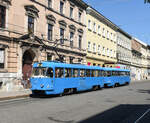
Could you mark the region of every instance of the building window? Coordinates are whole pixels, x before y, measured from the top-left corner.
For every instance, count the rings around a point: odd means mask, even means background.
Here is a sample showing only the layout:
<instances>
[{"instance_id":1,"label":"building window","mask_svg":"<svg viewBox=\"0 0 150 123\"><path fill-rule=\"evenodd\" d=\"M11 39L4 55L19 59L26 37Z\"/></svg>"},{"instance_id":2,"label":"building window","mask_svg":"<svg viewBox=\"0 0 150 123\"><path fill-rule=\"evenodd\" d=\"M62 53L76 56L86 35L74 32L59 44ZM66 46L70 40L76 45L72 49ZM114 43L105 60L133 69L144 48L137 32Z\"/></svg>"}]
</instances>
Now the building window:
<instances>
[{"instance_id":1,"label":"building window","mask_svg":"<svg viewBox=\"0 0 150 123\"><path fill-rule=\"evenodd\" d=\"M98 29L98 34L102 33L101 32L101 30L99 29L101 29L99 24Z\"/></svg>"},{"instance_id":2,"label":"building window","mask_svg":"<svg viewBox=\"0 0 150 123\"><path fill-rule=\"evenodd\" d=\"M82 40L82 36L80 34L79 36L79 49L81 49Z\"/></svg>"},{"instance_id":3,"label":"building window","mask_svg":"<svg viewBox=\"0 0 150 123\"><path fill-rule=\"evenodd\" d=\"M116 43L116 35L114 33L113 38L113 39Z\"/></svg>"},{"instance_id":4,"label":"building window","mask_svg":"<svg viewBox=\"0 0 150 123\"><path fill-rule=\"evenodd\" d=\"M109 31L107 31L107 39L109 39Z\"/></svg>"},{"instance_id":5,"label":"building window","mask_svg":"<svg viewBox=\"0 0 150 123\"><path fill-rule=\"evenodd\" d=\"M0 49L0 70L2 68L3 70L4 66L4 61L5 57L4 53L4 49Z\"/></svg>"},{"instance_id":6,"label":"building window","mask_svg":"<svg viewBox=\"0 0 150 123\"><path fill-rule=\"evenodd\" d=\"M111 49L110 52L110 56L113 57L113 53Z\"/></svg>"},{"instance_id":7,"label":"building window","mask_svg":"<svg viewBox=\"0 0 150 123\"><path fill-rule=\"evenodd\" d=\"M113 39L113 37L111 36L113 36L111 32L110 37L112 41Z\"/></svg>"},{"instance_id":8,"label":"building window","mask_svg":"<svg viewBox=\"0 0 150 123\"><path fill-rule=\"evenodd\" d=\"M5 20L6 22L5 16L6 18L6 8L2 6L0 6L0 26L1 28L5 28L5 22L6 24Z\"/></svg>"},{"instance_id":9,"label":"building window","mask_svg":"<svg viewBox=\"0 0 150 123\"><path fill-rule=\"evenodd\" d=\"M52 54L48 53L47 54L47 61L52 61Z\"/></svg>"},{"instance_id":10,"label":"building window","mask_svg":"<svg viewBox=\"0 0 150 123\"><path fill-rule=\"evenodd\" d=\"M52 40L53 34L53 25L49 24L48 25L48 40Z\"/></svg>"},{"instance_id":11,"label":"building window","mask_svg":"<svg viewBox=\"0 0 150 123\"><path fill-rule=\"evenodd\" d=\"M34 18L32 16L28 16L28 33L34 33Z\"/></svg>"},{"instance_id":12,"label":"building window","mask_svg":"<svg viewBox=\"0 0 150 123\"><path fill-rule=\"evenodd\" d=\"M96 63L93 63L93 66L96 66Z\"/></svg>"},{"instance_id":13,"label":"building window","mask_svg":"<svg viewBox=\"0 0 150 123\"><path fill-rule=\"evenodd\" d=\"M93 31L96 32L96 23L94 21L93 26Z\"/></svg>"},{"instance_id":14,"label":"building window","mask_svg":"<svg viewBox=\"0 0 150 123\"><path fill-rule=\"evenodd\" d=\"M73 60L74 58L73 57L69 57L70 64L73 64Z\"/></svg>"},{"instance_id":15,"label":"building window","mask_svg":"<svg viewBox=\"0 0 150 123\"><path fill-rule=\"evenodd\" d=\"M93 52L96 53L96 45L97 44L93 43Z\"/></svg>"},{"instance_id":16,"label":"building window","mask_svg":"<svg viewBox=\"0 0 150 123\"><path fill-rule=\"evenodd\" d=\"M105 55L105 47L103 47L103 55Z\"/></svg>"},{"instance_id":17,"label":"building window","mask_svg":"<svg viewBox=\"0 0 150 123\"><path fill-rule=\"evenodd\" d=\"M63 14L64 4L64 2L60 1L60 14Z\"/></svg>"},{"instance_id":18,"label":"building window","mask_svg":"<svg viewBox=\"0 0 150 123\"><path fill-rule=\"evenodd\" d=\"M89 41L88 43L88 51L90 51L91 47L91 43Z\"/></svg>"},{"instance_id":19,"label":"building window","mask_svg":"<svg viewBox=\"0 0 150 123\"><path fill-rule=\"evenodd\" d=\"M60 28L60 43L63 44L64 42L64 29L62 28Z\"/></svg>"},{"instance_id":20,"label":"building window","mask_svg":"<svg viewBox=\"0 0 150 123\"><path fill-rule=\"evenodd\" d=\"M73 43L74 33L72 32L70 32L70 47L73 47Z\"/></svg>"},{"instance_id":21,"label":"building window","mask_svg":"<svg viewBox=\"0 0 150 123\"><path fill-rule=\"evenodd\" d=\"M107 56L109 56L109 49L107 47Z\"/></svg>"},{"instance_id":22,"label":"building window","mask_svg":"<svg viewBox=\"0 0 150 123\"><path fill-rule=\"evenodd\" d=\"M70 7L70 18L73 18L73 7Z\"/></svg>"},{"instance_id":23,"label":"building window","mask_svg":"<svg viewBox=\"0 0 150 123\"><path fill-rule=\"evenodd\" d=\"M78 58L78 63L81 63L82 59L80 58Z\"/></svg>"},{"instance_id":24,"label":"building window","mask_svg":"<svg viewBox=\"0 0 150 123\"><path fill-rule=\"evenodd\" d=\"M100 54L100 45L98 45L98 54Z\"/></svg>"},{"instance_id":25,"label":"building window","mask_svg":"<svg viewBox=\"0 0 150 123\"><path fill-rule=\"evenodd\" d=\"M114 58L116 58L116 52L114 50Z\"/></svg>"},{"instance_id":26,"label":"building window","mask_svg":"<svg viewBox=\"0 0 150 123\"><path fill-rule=\"evenodd\" d=\"M78 17L78 21L81 22L81 18L82 14L79 10Z\"/></svg>"},{"instance_id":27,"label":"building window","mask_svg":"<svg viewBox=\"0 0 150 123\"><path fill-rule=\"evenodd\" d=\"M92 21L88 20L88 29L91 29L91 22Z\"/></svg>"},{"instance_id":28,"label":"building window","mask_svg":"<svg viewBox=\"0 0 150 123\"><path fill-rule=\"evenodd\" d=\"M104 32L102 32L104 37L105 37L105 29L104 27L102 31Z\"/></svg>"},{"instance_id":29,"label":"building window","mask_svg":"<svg viewBox=\"0 0 150 123\"><path fill-rule=\"evenodd\" d=\"M52 0L48 0L48 8L52 8Z\"/></svg>"}]
</instances>

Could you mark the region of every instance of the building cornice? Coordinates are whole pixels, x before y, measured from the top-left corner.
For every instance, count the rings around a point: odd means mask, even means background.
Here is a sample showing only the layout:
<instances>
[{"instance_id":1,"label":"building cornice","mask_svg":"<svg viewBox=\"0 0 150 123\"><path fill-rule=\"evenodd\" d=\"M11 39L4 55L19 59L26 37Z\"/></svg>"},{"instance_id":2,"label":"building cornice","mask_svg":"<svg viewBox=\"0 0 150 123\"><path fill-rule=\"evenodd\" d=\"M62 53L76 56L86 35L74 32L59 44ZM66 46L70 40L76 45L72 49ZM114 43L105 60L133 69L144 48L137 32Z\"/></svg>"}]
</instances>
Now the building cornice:
<instances>
[{"instance_id":1,"label":"building cornice","mask_svg":"<svg viewBox=\"0 0 150 123\"><path fill-rule=\"evenodd\" d=\"M103 62L108 62L106 63L110 62L108 63L112 62L110 63L114 62L112 63L117 63L117 60L116 59L112 60L109 60L98 58L87 56L86 57L86 58L94 60L102 61Z\"/></svg>"},{"instance_id":2,"label":"building cornice","mask_svg":"<svg viewBox=\"0 0 150 123\"><path fill-rule=\"evenodd\" d=\"M117 31L125 36L131 40L132 38L132 36L128 34L128 33L124 31L120 28L119 27Z\"/></svg>"},{"instance_id":3,"label":"building cornice","mask_svg":"<svg viewBox=\"0 0 150 123\"><path fill-rule=\"evenodd\" d=\"M0 35L0 40L9 41L13 40L11 39L13 38L7 37L9 36Z\"/></svg>"},{"instance_id":4,"label":"building cornice","mask_svg":"<svg viewBox=\"0 0 150 123\"><path fill-rule=\"evenodd\" d=\"M81 8L85 10L87 10L85 9L89 6L82 0L69 0L73 3L78 5L77 6L83 7Z\"/></svg>"},{"instance_id":5,"label":"building cornice","mask_svg":"<svg viewBox=\"0 0 150 123\"><path fill-rule=\"evenodd\" d=\"M86 11L86 13L91 15L92 16L93 16L103 23L107 25L114 30L117 31L119 27L112 22L100 13L98 11L91 7L88 7Z\"/></svg>"},{"instance_id":6,"label":"building cornice","mask_svg":"<svg viewBox=\"0 0 150 123\"><path fill-rule=\"evenodd\" d=\"M131 38L136 41L142 45L146 47L149 46L147 44L140 40L134 37Z\"/></svg>"}]
</instances>

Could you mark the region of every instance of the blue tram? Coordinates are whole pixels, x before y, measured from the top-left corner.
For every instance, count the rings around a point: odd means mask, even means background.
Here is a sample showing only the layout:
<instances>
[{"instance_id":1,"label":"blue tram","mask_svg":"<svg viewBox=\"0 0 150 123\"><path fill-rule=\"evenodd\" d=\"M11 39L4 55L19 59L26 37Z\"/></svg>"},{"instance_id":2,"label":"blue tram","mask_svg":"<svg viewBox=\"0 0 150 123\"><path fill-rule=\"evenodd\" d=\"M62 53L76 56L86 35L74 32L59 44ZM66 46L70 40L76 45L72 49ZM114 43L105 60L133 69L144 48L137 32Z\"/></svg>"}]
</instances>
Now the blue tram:
<instances>
[{"instance_id":1,"label":"blue tram","mask_svg":"<svg viewBox=\"0 0 150 123\"><path fill-rule=\"evenodd\" d=\"M101 88L105 86L114 86L124 84L129 84L130 82L130 71L128 70L112 68L103 68L96 66L89 66L77 64L67 64L65 63L53 62L44 61L39 63L34 63L32 76L30 79L31 85L31 89L33 93L33 94L42 93L47 94L45 95L57 94L72 93L80 91L90 90L91 89L96 90Z\"/></svg>"},{"instance_id":2,"label":"blue tram","mask_svg":"<svg viewBox=\"0 0 150 123\"><path fill-rule=\"evenodd\" d=\"M105 77L103 81L104 82L104 86L111 87L119 86L120 85L129 84L130 82L130 71L125 69L111 68L103 68L105 72L105 76L104 74Z\"/></svg>"}]
</instances>

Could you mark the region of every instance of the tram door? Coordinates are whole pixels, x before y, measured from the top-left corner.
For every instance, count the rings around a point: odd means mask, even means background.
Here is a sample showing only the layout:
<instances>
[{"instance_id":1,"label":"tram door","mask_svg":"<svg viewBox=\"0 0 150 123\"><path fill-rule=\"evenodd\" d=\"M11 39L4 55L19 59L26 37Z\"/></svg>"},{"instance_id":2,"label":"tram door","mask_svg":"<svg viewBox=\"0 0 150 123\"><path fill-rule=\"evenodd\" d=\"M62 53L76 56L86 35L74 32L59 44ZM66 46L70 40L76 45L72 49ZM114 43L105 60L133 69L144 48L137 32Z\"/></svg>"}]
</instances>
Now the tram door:
<instances>
[{"instance_id":1,"label":"tram door","mask_svg":"<svg viewBox=\"0 0 150 123\"><path fill-rule=\"evenodd\" d=\"M87 89L86 82L85 72L87 71L80 69L79 73L80 77L80 87L82 90Z\"/></svg>"}]
</instances>

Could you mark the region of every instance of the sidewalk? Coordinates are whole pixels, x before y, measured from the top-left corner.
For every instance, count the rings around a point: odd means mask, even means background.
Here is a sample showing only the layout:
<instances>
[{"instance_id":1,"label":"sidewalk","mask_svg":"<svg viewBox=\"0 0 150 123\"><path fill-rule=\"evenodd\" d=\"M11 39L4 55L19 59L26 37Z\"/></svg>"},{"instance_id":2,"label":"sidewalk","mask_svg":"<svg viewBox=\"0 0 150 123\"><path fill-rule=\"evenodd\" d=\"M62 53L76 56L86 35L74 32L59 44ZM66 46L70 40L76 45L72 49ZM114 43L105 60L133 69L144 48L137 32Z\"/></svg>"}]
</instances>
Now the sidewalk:
<instances>
[{"instance_id":1,"label":"sidewalk","mask_svg":"<svg viewBox=\"0 0 150 123\"><path fill-rule=\"evenodd\" d=\"M31 90L29 89L24 89L26 90L15 91L11 91L7 92L3 91L0 91L0 101L5 100L13 99L18 98L22 98L31 96L29 95L32 94ZM131 81L131 83L142 82L150 82L150 80L138 80L134 81Z\"/></svg>"},{"instance_id":2,"label":"sidewalk","mask_svg":"<svg viewBox=\"0 0 150 123\"><path fill-rule=\"evenodd\" d=\"M31 93L32 93L30 89L24 89L26 90L15 91L11 91L7 92L3 91L0 91L0 101L5 100L7 100L19 98L29 97Z\"/></svg>"},{"instance_id":3,"label":"sidewalk","mask_svg":"<svg viewBox=\"0 0 150 123\"><path fill-rule=\"evenodd\" d=\"M150 82L150 79L146 79L148 80L132 80L131 83L142 82Z\"/></svg>"}]
</instances>

